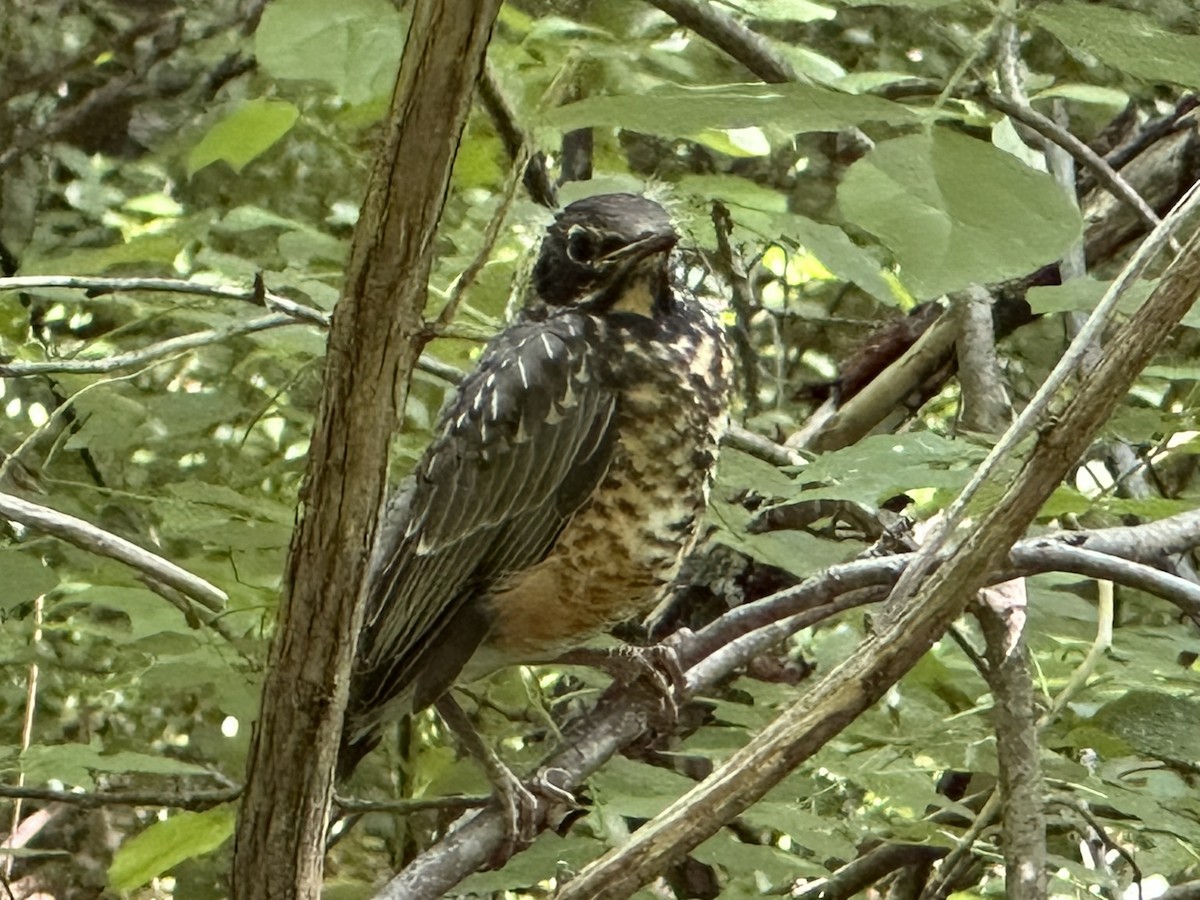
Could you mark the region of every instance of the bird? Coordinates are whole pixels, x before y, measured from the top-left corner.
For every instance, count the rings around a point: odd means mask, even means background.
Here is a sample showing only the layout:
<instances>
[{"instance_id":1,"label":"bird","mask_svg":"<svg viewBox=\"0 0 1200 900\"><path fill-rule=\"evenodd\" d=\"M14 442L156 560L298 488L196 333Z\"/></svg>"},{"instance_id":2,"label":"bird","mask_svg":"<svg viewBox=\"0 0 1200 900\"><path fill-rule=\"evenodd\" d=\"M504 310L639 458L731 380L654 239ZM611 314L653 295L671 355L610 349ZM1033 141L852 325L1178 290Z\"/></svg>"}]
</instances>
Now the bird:
<instances>
[{"instance_id":1,"label":"bird","mask_svg":"<svg viewBox=\"0 0 1200 900\"><path fill-rule=\"evenodd\" d=\"M663 206L639 194L614 193L590 196L565 206L547 228L531 277L531 299L509 326L493 338L441 412L428 448L387 504L369 569L364 625L359 635L339 756L338 777L343 781L376 744L386 723L438 703L455 683L469 683L507 665L547 663L621 622L647 613L663 596L698 537L728 412L734 373L720 321L678 278L672 255L679 238Z\"/></svg>"}]
</instances>

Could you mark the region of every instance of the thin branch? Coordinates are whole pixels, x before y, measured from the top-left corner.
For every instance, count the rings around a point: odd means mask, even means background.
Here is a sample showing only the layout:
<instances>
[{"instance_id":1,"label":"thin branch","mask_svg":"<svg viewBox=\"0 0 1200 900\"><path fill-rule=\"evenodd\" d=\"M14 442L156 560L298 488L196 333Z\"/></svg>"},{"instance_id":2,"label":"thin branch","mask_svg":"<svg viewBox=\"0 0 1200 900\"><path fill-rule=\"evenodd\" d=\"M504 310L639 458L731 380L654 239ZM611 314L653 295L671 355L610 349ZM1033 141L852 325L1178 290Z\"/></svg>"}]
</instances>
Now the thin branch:
<instances>
[{"instance_id":1,"label":"thin branch","mask_svg":"<svg viewBox=\"0 0 1200 900\"><path fill-rule=\"evenodd\" d=\"M0 377L20 377L58 373L85 374L104 374L148 363L201 347L220 343L234 337L280 327L296 325L298 321L289 315L276 314L258 318L228 328L203 330L160 341L135 350L94 359L60 359L43 361L0 363Z\"/></svg>"},{"instance_id":2,"label":"thin branch","mask_svg":"<svg viewBox=\"0 0 1200 900\"><path fill-rule=\"evenodd\" d=\"M799 900L845 900L862 893L888 875L900 869L934 862L944 857L948 852L945 848L904 842L888 842L871 850L837 870L833 875L803 885L799 892L789 895Z\"/></svg>"},{"instance_id":3,"label":"thin branch","mask_svg":"<svg viewBox=\"0 0 1200 900\"><path fill-rule=\"evenodd\" d=\"M489 63L485 67L484 74L478 85L479 98L495 126L510 160L521 169L524 184L532 199L541 206L552 209L557 207L557 191L550 177L544 154L532 152L532 145L518 122L515 111L502 90L493 66Z\"/></svg>"},{"instance_id":4,"label":"thin branch","mask_svg":"<svg viewBox=\"0 0 1200 900\"><path fill-rule=\"evenodd\" d=\"M798 452L738 425L732 423L722 436L722 444L741 451L764 461L780 467L801 466L807 462L804 456Z\"/></svg>"},{"instance_id":5,"label":"thin branch","mask_svg":"<svg viewBox=\"0 0 1200 900\"><path fill-rule=\"evenodd\" d=\"M1039 719L1038 727L1043 728L1055 720L1071 699L1084 687L1096 668L1101 658L1111 649L1113 637L1114 611L1114 595L1112 582L1107 580L1098 580L1097 633L1085 658L1073 672L1067 683L1054 699L1050 707Z\"/></svg>"},{"instance_id":6,"label":"thin branch","mask_svg":"<svg viewBox=\"0 0 1200 900\"><path fill-rule=\"evenodd\" d=\"M466 810L482 808L491 803L494 798L490 795L484 796L454 796L376 801L335 796L334 804L343 813L385 812L403 815L429 810Z\"/></svg>"},{"instance_id":7,"label":"thin branch","mask_svg":"<svg viewBox=\"0 0 1200 900\"><path fill-rule=\"evenodd\" d=\"M938 526L929 536L921 551L922 559L907 570L892 593L891 608L897 610L931 572L954 530L958 528L979 491L1016 452L1019 445L1035 431L1070 380L1076 377L1080 364L1097 338L1107 327L1121 297L1145 271L1183 222L1200 204L1200 181L1189 189L1159 226L1145 239L1107 291L1058 363L1015 421L999 439L945 514Z\"/></svg>"},{"instance_id":8,"label":"thin branch","mask_svg":"<svg viewBox=\"0 0 1200 900\"><path fill-rule=\"evenodd\" d=\"M1001 801L999 791L993 792L972 823L943 861L936 879L932 880L921 894L920 900L942 900L950 894L959 878L973 862L972 852L975 842L987 828L991 826L1001 811Z\"/></svg>"},{"instance_id":9,"label":"thin branch","mask_svg":"<svg viewBox=\"0 0 1200 900\"><path fill-rule=\"evenodd\" d=\"M327 329L330 323L329 314L257 287L248 290L227 285L207 284L180 279L79 277L75 276L15 276L0 279L0 290L31 290L41 288L62 288L84 290L91 296L118 291L140 291L178 293L244 301L266 306L299 322ZM105 360L71 361L72 367L63 369L63 362L8 363L5 375L19 375L68 371L72 372L111 371L103 368L91 368ZM226 337L288 324L283 322L268 324L272 317L263 317L241 326L235 326L222 332L212 330L171 339L185 344L167 348L163 355L191 348L185 342L201 335L222 334ZM458 384L465 374L456 367L424 353L417 362L417 368L448 382ZM144 354L152 348L148 347L120 357ZM199 338L196 347L213 341ZM150 347L161 347L170 342L163 342ZM148 355L142 359L154 359L157 355Z\"/></svg>"},{"instance_id":10,"label":"thin branch","mask_svg":"<svg viewBox=\"0 0 1200 900\"><path fill-rule=\"evenodd\" d=\"M1052 120L1031 107L1009 99L994 91L980 90L977 96L992 107L1036 131L1048 140L1061 147L1069 153L1080 163L1092 171L1100 182L1112 193L1130 205L1148 225L1156 229L1161 225L1161 221L1155 212L1128 182L1101 157L1083 142ZM1168 235L1167 244L1173 252L1179 253L1179 244Z\"/></svg>"},{"instance_id":11,"label":"thin branch","mask_svg":"<svg viewBox=\"0 0 1200 900\"><path fill-rule=\"evenodd\" d=\"M729 612L698 633L678 636L671 643L685 671L688 695L697 695L809 621L818 621L844 609L879 598L913 555L872 559L837 565L795 587ZM553 771L552 782L572 791L623 747L642 737L662 703L661 689L638 683L631 686L617 685L607 690L590 715L565 732L562 749L543 763L538 772ZM412 900L440 898L464 877L488 860L505 839L505 819L491 806L456 826L445 838L393 878L377 897ZM1092 542L1101 532L1082 532L1022 542L1014 546L1009 565L1026 575L1069 564L1070 559L1091 577L1101 555L1067 541ZM1132 552L1155 557L1154 540L1178 550L1190 527L1196 544L1200 544L1200 513L1188 513L1162 523L1120 529ZM1115 580L1146 576L1150 567L1107 556ZM1157 571L1175 590L1200 608L1200 587ZM708 661L721 648L744 637L737 652L721 653L719 665ZM789 616L796 617L777 629L775 624ZM1016 576L1010 571L994 578L1004 580Z\"/></svg>"},{"instance_id":12,"label":"thin branch","mask_svg":"<svg viewBox=\"0 0 1200 900\"><path fill-rule=\"evenodd\" d=\"M771 46L768 39L750 30L733 18L703 0L649 0L652 4L683 26L692 30L730 55L763 81L769 83L795 82L801 80L791 64Z\"/></svg>"},{"instance_id":13,"label":"thin branch","mask_svg":"<svg viewBox=\"0 0 1200 900\"><path fill-rule=\"evenodd\" d=\"M33 631L30 639L35 652L33 660L29 665L27 677L25 705L22 722L20 749L23 754L31 745L38 696L39 668L36 652L43 636L44 595L40 595L34 600ZM22 817L22 799L17 797L12 805L10 835L15 835L20 828ZM14 856L8 855L4 861L4 878L11 878ZM24 786L25 774L21 769L18 773L18 786Z\"/></svg>"},{"instance_id":14,"label":"thin branch","mask_svg":"<svg viewBox=\"0 0 1200 900\"><path fill-rule=\"evenodd\" d=\"M220 613L228 599L227 593L169 561L122 538L76 517L27 501L6 493L0 493L0 516L68 542L88 552L121 562L149 578L152 590L155 582L161 582L180 592L212 612Z\"/></svg>"},{"instance_id":15,"label":"thin branch","mask_svg":"<svg viewBox=\"0 0 1200 900\"><path fill-rule=\"evenodd\" d=\"M987 680L993 699L993 719L1003 808L1001 838L1006 874L1006 895L1017 900L1042 900L1046 894L1047 849L1042 776L1032 677L1030 673L1026 638L1027 594L1023 578L980 591L976 614L986 640Z\"/></svg>"},{"instance_id":16,"label":"thin branch","mask_svg":"<svg viewBox=\"0 0 1200 900\"><path fill-rule=\"evenodd\" d=\"M243 301L265 306L298 320L328 329L330 319L326 313L256 286L248 290L227 285L207 284L181 279L149 278L121 278L61 276L17 276L0 278L0 290L30 290L42 288L62 288L84 290L91 296L120 291L144 291L177 293Z\"/></svg>"},{"instance_id":17,"label":"thin branch","mask_svg":"<svg viewBox=\"0 0 1200 900\"><path fill-rule=\"evenodd\" d=\"M509 174L501 194L501 199L484 231L480 247L475 256L454 282L449 298L435 321L438 328L445 328L450 325L466 292L487 264L515 199L517 188L531 160L531 153L528 143L522 142L517 148L511 165Z\"/></svg>"},{"instance_id":18,"label":"thin branch","mask_svg":"<svg viewBox=\"0 0 1200 900\"><path fill-rule=\"evenodd\" d=\"M732 336L740 364L740 371L747 416L753 416L760 408L759 387L759 360L750 336L752 317L757 308L756 300L744 267L731 246L730 238L733 228L732 218L727 207L719 201L713 201L711 208L711 218L717 245L716 252L709 257L712 265L730 288L731 293L730 302L736 318Z\"/></svg>"},{"instance_id":19,"label":"thin branch","mask_svg":"<svg viewBox=\"0 0 1200 900\"><path fill-rule=\"evenodd\" d=\"M61 803L87 808L97 808L115 806L133 806L175 808L200 811L237 800L241 795L242 789L237 787L214 790L189 792L121 791L103 791L81 792L26 786L0 785L0 797L9 799Z\"/></svg>"},{"instance_id":20,"label":"thin branch","mask_svg":"<svg viewBox=\"0 0 1200 900\"><path fill-rule=\"evenodd\" d=\"M999 433L1011 418L1011 406L1005 390L995 343L995 332L993 322L993 297L987 289L978 285L973 285L954 298L955 309L958 315L958 337L956 344L958 359L958 378L961 390L961 425L969 430L985 433Z\"/></svg>"}]
</instances>

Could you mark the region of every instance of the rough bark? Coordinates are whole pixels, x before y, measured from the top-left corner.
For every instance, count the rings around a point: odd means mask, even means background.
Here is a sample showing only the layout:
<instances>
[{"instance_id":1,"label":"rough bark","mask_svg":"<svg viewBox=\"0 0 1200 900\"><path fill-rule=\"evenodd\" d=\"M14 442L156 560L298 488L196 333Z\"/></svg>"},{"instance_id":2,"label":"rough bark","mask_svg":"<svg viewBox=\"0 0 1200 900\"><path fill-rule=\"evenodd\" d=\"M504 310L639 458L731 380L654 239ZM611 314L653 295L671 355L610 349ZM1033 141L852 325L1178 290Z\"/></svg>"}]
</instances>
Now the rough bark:
<instances>
[{"instance_id":1,"label":"rough bark","mask_svg":"<svg viewBox=\"0 0 1200 900\"><path fill-rule=\"evenodd\" d=\"M316 419L303 498L306 507L293 538L260 716L254 732L235 846L232 895L239 900L266 898L316 898L320 892L334 765L356 635L362 619L362 586L386 487L386 452L421 344L422 320L435 232L449 184L450 173L500 0L417 0L386 127L354 239L343 295L334 314L328 345L324 388Z\"/></svg>"}]
</instances>

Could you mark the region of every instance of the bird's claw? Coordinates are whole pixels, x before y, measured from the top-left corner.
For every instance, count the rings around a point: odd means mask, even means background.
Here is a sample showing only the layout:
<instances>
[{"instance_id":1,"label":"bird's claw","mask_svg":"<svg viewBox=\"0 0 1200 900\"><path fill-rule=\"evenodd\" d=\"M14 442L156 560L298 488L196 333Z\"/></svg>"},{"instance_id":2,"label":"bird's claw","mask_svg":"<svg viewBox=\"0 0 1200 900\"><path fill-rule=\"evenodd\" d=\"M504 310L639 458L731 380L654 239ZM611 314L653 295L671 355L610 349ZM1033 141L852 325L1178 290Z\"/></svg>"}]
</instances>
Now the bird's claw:
<instances>
[{"instance_id":1,"label":"bird's claw","mask_svg":"<svg viewBox=\"0 0 1200 900\"><path fill-rule=\"evenodd\" d=\"M580 805L572 792L552 780L553 776L567 776L566 771L555 766L538 772L526 784L510 771L506 769L507 775L498 774L493 783L496 800L506 819L505 838L487 860L487 869L502 868L512 856L530 846L538 835L543 817L539 808L541 798L556 806L572 811L579 809Z\"/></svg>"}]
</instances>

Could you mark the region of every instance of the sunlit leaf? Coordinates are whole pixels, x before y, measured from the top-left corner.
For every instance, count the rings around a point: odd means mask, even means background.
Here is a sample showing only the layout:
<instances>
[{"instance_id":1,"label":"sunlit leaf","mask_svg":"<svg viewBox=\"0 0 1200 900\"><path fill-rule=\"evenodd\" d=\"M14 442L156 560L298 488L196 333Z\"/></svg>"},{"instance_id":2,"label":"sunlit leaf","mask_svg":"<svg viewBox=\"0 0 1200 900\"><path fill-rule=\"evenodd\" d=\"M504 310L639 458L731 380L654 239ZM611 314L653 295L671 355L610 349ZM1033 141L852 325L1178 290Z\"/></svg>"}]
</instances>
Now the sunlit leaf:
<instances>
[{"instance_id":1,"label":"sunlit leaf","mask_svg":"<svg viewBox=\"0 0 1200 900\"><path fill-rule=\"evenodd\" d=\"M212 126L204 137L192 150L188 159L188 173L192 174L217 161L225 161L236 172L240 172L246 164L263 153L291 130L299 115L298 109L287 101L259 99L243 104Z\"/></svg>"},{"instance_id":2,"label":"sunlit leaf","mask_svg":"<svg viewBox=\"0 0 1200 900\"><path fill-rule=\"evenodd\" d=\"M132 891L181 863L219 848L232 835L236 819L236 807L226 804L204 812L177 812L164 820L156 822L137 835L125 841L117 851L108 872L109 887L117 891Z\"/></svg>"},{"instance_id":3,"label":"sunlit leaf","mask_svg":"<svg viewBox=\"0 0 1200 900\"><path fill-rule=\"evenodd\" d=\"M1056 259L1078 238L1081 222L1076 207L1050 176L1036 172L989 144L941 127L928 132L883 142L850 169L837 195L848 219L878 237L896 255L902 281L920 298L929 298L976 283L989 283L1020 275Z\"/></svg>"}]
</instances>

